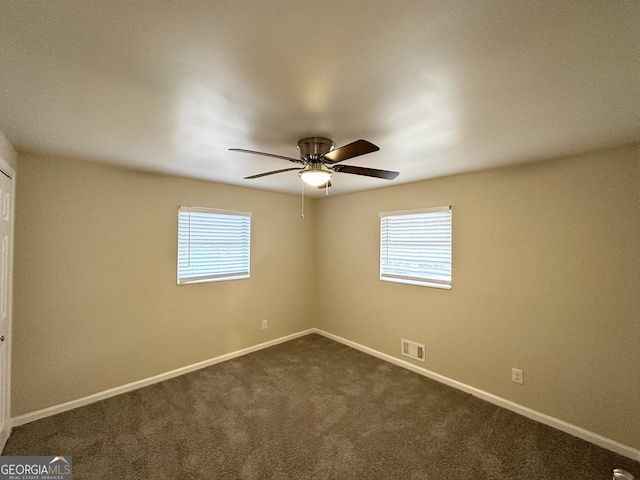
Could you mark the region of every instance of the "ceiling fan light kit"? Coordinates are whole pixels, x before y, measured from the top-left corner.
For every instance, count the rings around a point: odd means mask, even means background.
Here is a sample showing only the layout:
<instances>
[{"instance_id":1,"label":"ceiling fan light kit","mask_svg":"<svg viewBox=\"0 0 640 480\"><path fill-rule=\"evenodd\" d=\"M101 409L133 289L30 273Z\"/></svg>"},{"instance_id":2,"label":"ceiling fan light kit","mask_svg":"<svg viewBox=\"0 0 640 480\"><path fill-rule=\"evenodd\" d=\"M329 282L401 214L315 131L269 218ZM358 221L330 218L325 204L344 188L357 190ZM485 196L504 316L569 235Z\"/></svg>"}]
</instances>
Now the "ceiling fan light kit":
<instances>
[{"instance_id":1,"label":"ceiling fan light kit","mask_svg":"<svg viewBox=\"0 0 640 480\"><path fill-rule=\"evenodd\" d=\"M321 188L331 187L330 180L334 172L344 173L392 180L398 176L398 172L348 165L333 165L345 160L377 151L379 147L365 140L361 139L336 149L333 140L322 137L307 137L298 141L297 147L300 153L300 159L244 149L229 149L234 151L282 159L295 163L302 164L302 167L296 167L267 172L246 177L244 179L253 179L274 174L297 170L300 178L307 184Z\"/></svg>"},{"instance_id":2,"label":"ceiling fan light kit","mask_svg":"<svg viewBox=\"0 0 640 480\"><path fill-rule=\"evenodd\" d=\"M309 165L302 170L298 173L299 177L306 183L309 185L318 187L326 185L332 177L332 173L330 170L322 168L322 164L318 163L314 163Z\"/></svg>"}]
</instances>

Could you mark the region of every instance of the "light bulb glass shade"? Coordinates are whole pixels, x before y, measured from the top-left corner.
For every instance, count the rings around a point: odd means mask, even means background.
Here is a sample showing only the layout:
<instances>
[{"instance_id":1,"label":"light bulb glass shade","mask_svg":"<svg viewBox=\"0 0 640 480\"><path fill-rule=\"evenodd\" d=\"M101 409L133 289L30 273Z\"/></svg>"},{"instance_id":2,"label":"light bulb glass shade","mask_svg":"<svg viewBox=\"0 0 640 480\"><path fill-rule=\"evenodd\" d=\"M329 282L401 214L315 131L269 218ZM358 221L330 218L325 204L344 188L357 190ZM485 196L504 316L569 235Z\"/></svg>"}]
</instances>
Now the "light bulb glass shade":
<instances>
[{"instance_id":1,"label":"light bulb glass shade","mask_svg":"<svg viewBox=\"0 0 640 480\"><path fill-rule=\"evenodd\" d=\"M310 185L314 186L318 186L326 184L332 176L332 172L325 170L321 170L304 170L298 173L299 175L304 182Z\"/></svg>"}]
</instances>

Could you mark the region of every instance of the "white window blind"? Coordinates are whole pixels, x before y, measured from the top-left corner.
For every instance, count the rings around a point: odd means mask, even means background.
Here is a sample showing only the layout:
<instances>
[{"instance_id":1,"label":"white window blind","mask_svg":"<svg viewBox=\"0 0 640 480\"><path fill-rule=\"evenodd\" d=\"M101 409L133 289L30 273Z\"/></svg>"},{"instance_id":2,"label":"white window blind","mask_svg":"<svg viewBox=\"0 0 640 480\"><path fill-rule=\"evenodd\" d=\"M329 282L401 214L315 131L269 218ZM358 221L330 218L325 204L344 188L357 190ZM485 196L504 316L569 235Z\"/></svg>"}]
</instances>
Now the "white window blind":
<instances>
[{"instance_id":1,"label":"white window blind","mask_svg":"<svg viewBox=\"0 0 640 480\"><path fill-rule=\"evenodd\" d=\"M250 229L251 213L245 212L181 206L179 210L178 233L178 284L249 278L250 274Z\"/></svg>"},{"instance_id":2,"label":"white window blind","mask_svg":"<svg viewBox=\"0 0 640 480\"><path fill-rule=\"evenodd\" d=\"M447 289L451 289L451 237L452 227L450 206L444 206L424 209L380 213L381 223L380 256L380 280L413 284Z\"/></svg>"}]
</instances>

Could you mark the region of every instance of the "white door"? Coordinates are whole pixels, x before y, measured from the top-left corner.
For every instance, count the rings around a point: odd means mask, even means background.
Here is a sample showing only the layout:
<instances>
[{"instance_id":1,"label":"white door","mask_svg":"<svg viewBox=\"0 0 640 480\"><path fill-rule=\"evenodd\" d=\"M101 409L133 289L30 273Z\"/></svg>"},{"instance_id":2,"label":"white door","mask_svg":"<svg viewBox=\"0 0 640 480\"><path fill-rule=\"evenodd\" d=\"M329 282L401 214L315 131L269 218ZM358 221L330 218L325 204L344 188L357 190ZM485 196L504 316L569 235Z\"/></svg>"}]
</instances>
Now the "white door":
<instances>
[{"instance_id":1,"label":"white door","mask_svg":"<svg viewBox=\"0 0 640 480\"><path fill-rule=\"evenodd\" d=\"M0 451L4 446L10 433L10 346L11 324L12 279L13 225L13 207L14 185L12 180L14 172L3 160L0 164Z\"/></svg>"}]
</instances>

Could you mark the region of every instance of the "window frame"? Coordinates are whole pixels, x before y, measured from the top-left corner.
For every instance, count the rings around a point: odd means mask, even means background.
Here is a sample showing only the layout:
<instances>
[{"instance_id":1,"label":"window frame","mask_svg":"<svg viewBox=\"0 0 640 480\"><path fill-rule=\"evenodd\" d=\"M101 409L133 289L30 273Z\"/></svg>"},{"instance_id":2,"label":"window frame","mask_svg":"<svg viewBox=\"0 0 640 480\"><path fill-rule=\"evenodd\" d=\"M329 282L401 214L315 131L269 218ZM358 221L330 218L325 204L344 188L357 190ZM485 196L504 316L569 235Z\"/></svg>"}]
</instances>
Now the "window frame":
<instances>
[{"instance_id":1,"label":"window frame","mask_svg":"<svg viewBox=\"0 0 640 480\"><path fill-rule=\"evenodd\" d=\"M453 234L452 209L450 205L394 211L382 212L379 213L380 221L380 254L379 258L380 266L380 280L384 281L449 290L452 288L452 244ZM388 253L389 249L388 234L389 225L385 226L384 224L385 218L418 215L440 214L444 212L448 212L448 224L449 228L448 233L449 237L448 244L448 261L449 272L448 279L438 278L435 276L404 275L396 273L390 273L388 263ZM437 255L441 255L442 245L438 250ZM385 227L387 236L385 240ZM386 264L384 258L387 257ZM434 232L433 228L430 232Z\"/></svg>"},{"instance_id":2,"label":"window frame","mask_svg":"<svg viewBox=\"0 0 640 480\"><path fill-rule=\"evenodd\" d=\"M240 211L203 207L184 206L180 205L178 209L177 280L177 285L183 285L203 283L224 281L246 279L250 278L251 254L251 212ZM213 273L198 275L181 275L181 248L184 248L181 238L181 214L191 213L221 216L228 216L240 218L248 218L248 225L239 227L239 230L245 230L247 232L239 231L239 235L243 235L246 233L246 242L238 242L237 245L246 250L246 260L237 263L242 265L246 264L246 269L241 270L237 269L222 273ZM191 249L192 247L189 242L186 248Z\"/></svg>"}]
</instances>

